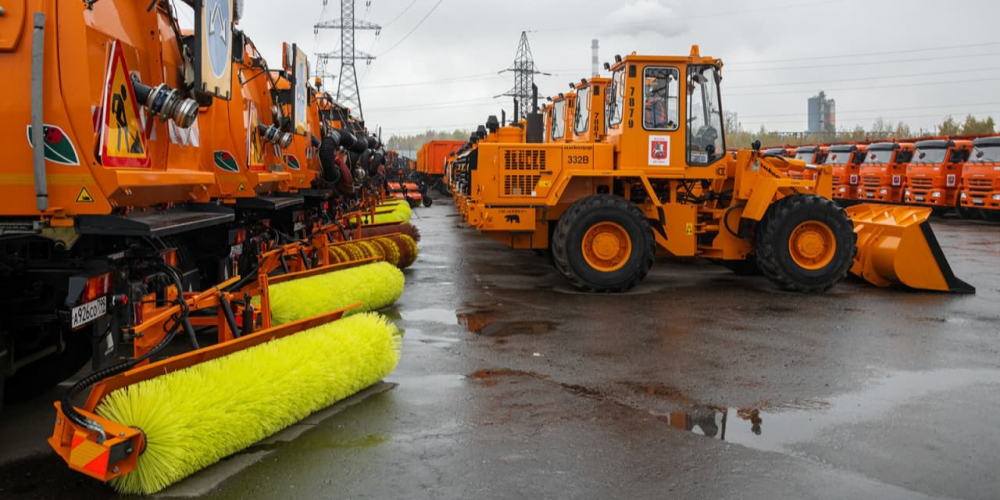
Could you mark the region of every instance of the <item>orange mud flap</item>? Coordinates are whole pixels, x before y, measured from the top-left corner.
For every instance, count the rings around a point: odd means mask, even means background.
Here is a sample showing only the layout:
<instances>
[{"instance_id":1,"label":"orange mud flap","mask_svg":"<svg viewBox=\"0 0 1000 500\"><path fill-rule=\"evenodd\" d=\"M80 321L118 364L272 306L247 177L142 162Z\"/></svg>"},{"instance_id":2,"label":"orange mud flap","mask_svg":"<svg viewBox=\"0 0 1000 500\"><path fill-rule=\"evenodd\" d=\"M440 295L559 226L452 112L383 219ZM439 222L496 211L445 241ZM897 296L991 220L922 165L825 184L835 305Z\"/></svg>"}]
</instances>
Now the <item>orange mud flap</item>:
<instances>
[{"instance_id":1,"label":"orange mud flap","mask_svg":"<svg viewBox=\"0 0 1000 500\"><path fill-rule=\"evenodd\" d=\"M863 204L847 208L846 212L853 221L857 238L857 251L851 273L877 286L887 287L897 283L915 289L959 293L975 293L975 288L955 276L937 240L928 220L931 213L931 208L869 204Z\"/></svg>"}]
</instances>

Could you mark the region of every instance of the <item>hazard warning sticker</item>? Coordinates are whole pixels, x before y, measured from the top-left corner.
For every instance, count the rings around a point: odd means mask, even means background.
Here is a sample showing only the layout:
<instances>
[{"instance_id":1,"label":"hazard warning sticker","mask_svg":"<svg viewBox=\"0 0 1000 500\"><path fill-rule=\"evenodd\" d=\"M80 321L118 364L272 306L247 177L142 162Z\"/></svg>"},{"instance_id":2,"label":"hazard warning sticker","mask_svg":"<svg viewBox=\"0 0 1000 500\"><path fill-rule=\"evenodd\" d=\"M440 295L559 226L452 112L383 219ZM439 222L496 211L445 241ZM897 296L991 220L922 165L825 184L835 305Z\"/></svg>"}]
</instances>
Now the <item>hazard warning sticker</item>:
<instances>
[{"instance_id":1,"label":"hazard warning sticker","mask_svg":"<svg viewBox=\"0 0 1000 500\"><path fill-rule=\"evenodd\" d=\"M111 53L103 95L100 150L102 165L114 167L150 167L146 134L143 128L138 104L121 46L116 39L112 44Z\"/></svg>"},{"instance_id":2,"label":"hazard warning sticker","mask_svg":"<svg viewBox=\"0 0 1000 500\"><path fill-rule=\"evenodd\" d=\"M246 124L248 132L247 137L248 165L248 170L253 171L261 171L265 170L264 159L264 148L263 139L260 133L258 126L259 121L255 104L251 100L246 114Z\"/></svg>"},{"instance_id":3,"label":"hazard warning sticker","mask_svg":"<svg viewBox=\"0 0 1000 500\"><path fill-rule=\"evenodd\" d=\"M86 187L82 187L76 199L76 203L93 203L94 199Z\"/></svg>"}]
</instances>

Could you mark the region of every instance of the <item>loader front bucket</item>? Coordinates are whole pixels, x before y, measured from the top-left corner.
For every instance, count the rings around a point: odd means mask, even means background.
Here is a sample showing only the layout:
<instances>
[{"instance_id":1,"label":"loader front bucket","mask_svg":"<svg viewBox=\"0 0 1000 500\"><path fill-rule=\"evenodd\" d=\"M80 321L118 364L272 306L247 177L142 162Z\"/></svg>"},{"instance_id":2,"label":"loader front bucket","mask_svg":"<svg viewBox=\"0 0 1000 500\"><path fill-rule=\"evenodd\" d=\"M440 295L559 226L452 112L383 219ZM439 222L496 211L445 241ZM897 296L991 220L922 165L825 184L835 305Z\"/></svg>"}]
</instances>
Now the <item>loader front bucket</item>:
<instances>
[{"instance_id":1,"label":"loader front bucket","mask_svg":"<svg viewBox=\"0 0 1000 500\"><path fill-rule=\"evenodd\" d=\"M887 287L897 283L914 289L960 293L975 293L975 288L955 276L929 224L930 208L868 204L862 204L845 209L854 223L858 249L850 272L877 286Z\"/></svg>"}]
</instances>

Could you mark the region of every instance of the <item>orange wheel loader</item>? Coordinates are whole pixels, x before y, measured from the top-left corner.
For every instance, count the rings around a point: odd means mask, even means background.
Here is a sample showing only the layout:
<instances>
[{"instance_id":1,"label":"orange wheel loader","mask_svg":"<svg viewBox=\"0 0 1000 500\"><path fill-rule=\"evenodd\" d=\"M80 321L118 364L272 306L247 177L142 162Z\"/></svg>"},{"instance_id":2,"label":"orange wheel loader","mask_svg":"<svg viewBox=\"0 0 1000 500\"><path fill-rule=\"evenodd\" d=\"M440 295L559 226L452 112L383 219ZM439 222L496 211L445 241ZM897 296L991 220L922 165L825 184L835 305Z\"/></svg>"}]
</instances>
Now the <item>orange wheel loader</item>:
<instances>
[{"instance_id":1,"label":"orange wheel loader","mask_svg":"<svg viewBox=\"0 0 1000 500\"><path fill-rule=\"evenodd\" d=\"M749 262L781 288L803 292L827 291L851 272L878 285L899 283L913 288L948 291L974 291L952 274L926 221L931 210L865 204L849 214L832 202L832 167L817 166L815 180L794 179L784 173L805 171L805 161L760 153L759 141L752 150L726 152L721 103L721 60L701 56L696 45L689 56L630 55L612 65L611 85L605 96L607 138L601 143L543 143L535 141L530 119L525 144L479 142L471 170L467 211L469 223L486 235L516 249L550 249L558 271L579 289L596 292L624 292L643 281L657 255L700 257L726 263ZM667 104L666 116L678 119L659 120L664 114L643 112L655 101Z\"/></svg>"}]
</instances>

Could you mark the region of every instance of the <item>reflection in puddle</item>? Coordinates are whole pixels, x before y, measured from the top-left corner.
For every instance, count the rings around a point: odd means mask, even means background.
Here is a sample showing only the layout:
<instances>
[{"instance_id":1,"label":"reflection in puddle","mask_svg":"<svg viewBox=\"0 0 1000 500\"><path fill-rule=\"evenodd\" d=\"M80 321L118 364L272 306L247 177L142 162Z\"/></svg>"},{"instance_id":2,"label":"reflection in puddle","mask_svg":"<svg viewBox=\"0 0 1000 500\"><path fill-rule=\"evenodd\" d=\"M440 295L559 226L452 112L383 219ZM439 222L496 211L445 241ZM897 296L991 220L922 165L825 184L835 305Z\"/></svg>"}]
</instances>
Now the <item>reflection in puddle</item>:
<instances>
[{"instance_id":1,"label":"reflection in puddle","mask_svg":"<svg viewBox=\"0 0 1000 500\"><path fill-rule=\"evenodd\" d=\"M408 321L423 321L434 322L449 325L458 325L458 321L455 310L451 309L430 308L412 311L404 311L403 318Z\"/></svg>"},{"instance_id":2,"label":"reflection in puddle","mask_svg":"<svg viewBox=\"0 0 1000 500\"><path fill-rule=\"evenodd\" d=\"M485 310L458 314L458 321L460 325L465 327L469 332L488 337L505 337L517 335L539 335L548 333L554 329L557 324L550 321L499 321L501 315L495 311Z\"/></svg>"},{"instance_id":3,"label":"reflection in puddle","mask_svg":"<svg viewBox=\"0 0 1000 500\"><path fill-rule=\"evenodd\" d=\"M833 397L825 402L810 401L781 404L766 403L757 408L721 408L709 406L697 407L686 412L674 412L656 417L676 428L762 450L789 453L791 445L813 441L825 433L839 426L856 425L886 417L901 406L933 394L981 384L1000 385L1000 370L947 369L922 372L899 372L862 391Z\"/></svg>"}]
</instances>

